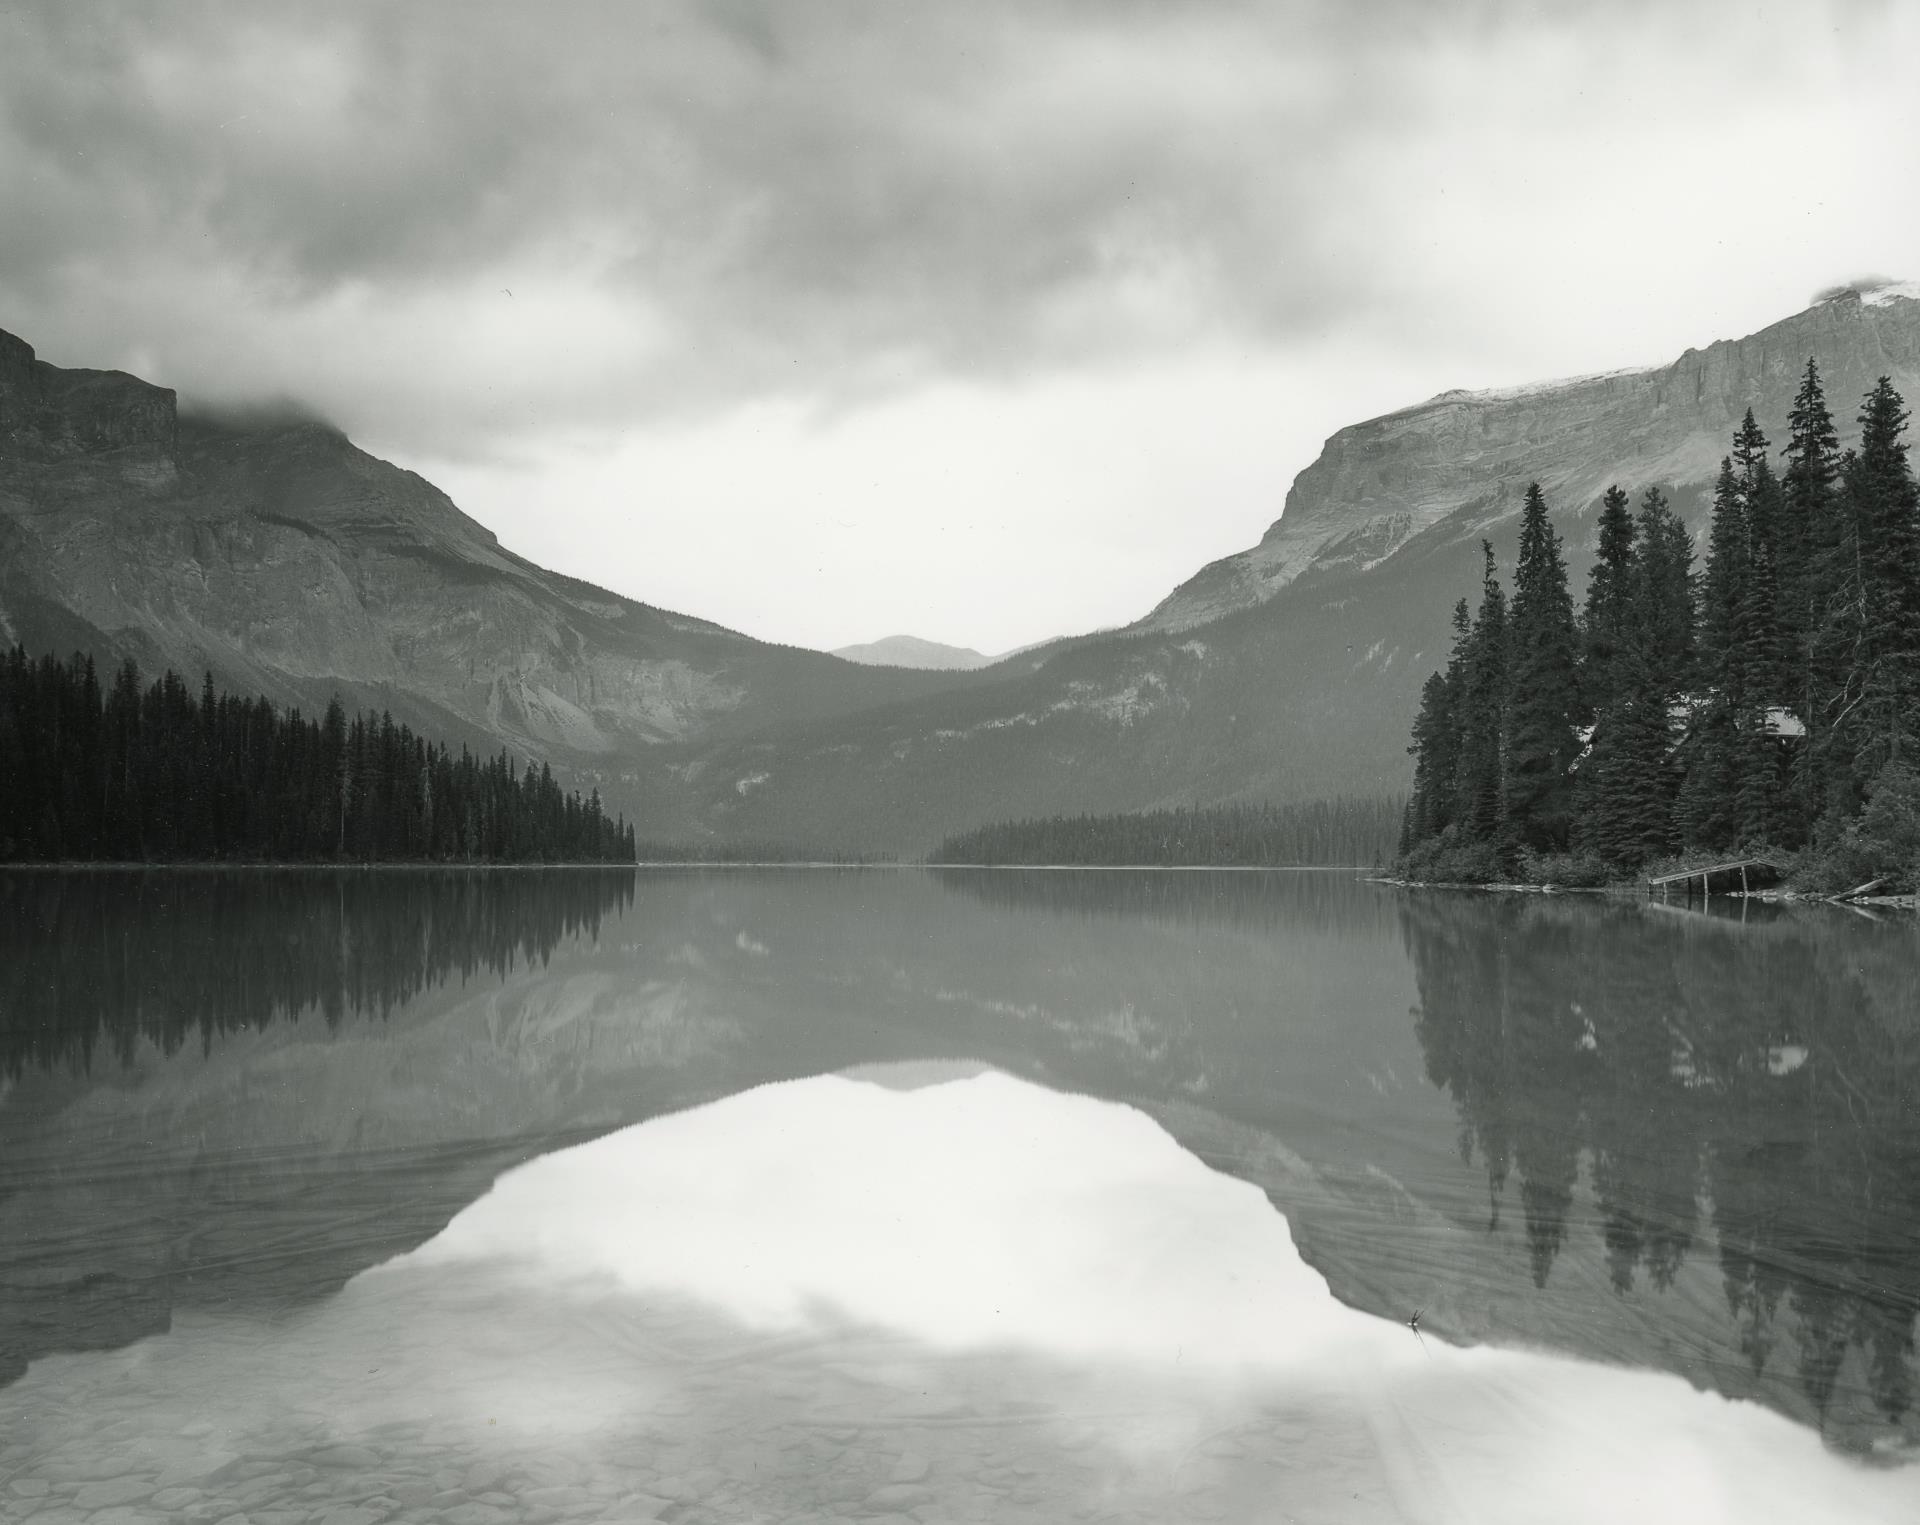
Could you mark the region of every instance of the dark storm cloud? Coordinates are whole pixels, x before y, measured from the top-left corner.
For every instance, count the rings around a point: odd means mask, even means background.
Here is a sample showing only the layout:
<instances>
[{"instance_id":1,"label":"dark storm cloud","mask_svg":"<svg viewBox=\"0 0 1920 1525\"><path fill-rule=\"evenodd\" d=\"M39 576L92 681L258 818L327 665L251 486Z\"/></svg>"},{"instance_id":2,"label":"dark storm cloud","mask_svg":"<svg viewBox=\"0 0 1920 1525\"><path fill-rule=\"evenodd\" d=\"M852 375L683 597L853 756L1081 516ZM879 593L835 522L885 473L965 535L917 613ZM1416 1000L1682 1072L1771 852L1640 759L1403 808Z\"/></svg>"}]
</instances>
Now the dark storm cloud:
<instances>
[{"instance_id":1,"label":"dark storm cloud","mask_svg":"<svg viewBox=\"0 0 1920 1525\"><path fill-rule=\"evenodd\" d=\"M643 5L382 4L39 5L0 17L0 324L38 319L74 345L115 335L186 384L298 386L299 372L268 356L305 343L354 355L393 392L461 380L351 334L356 323L454 354L462 304L549 297L554 342L588 350L608 311L631 317L633 341L581 356L572 379L486 426L730 399L778 387L829 393L944 372L997 373L1215 330L1259 338L1324 325L1381 302L1382 270L1396 260L1353 177L1355 148L1408 125L1425 52L1527 27L1577 26L1593 7L1534 3L972 0L910 6L885 0L689 0ZM486 339L487 311L459 365L483 353L501 365L504 396L541 320L528 316L511 341Z\"/></svg>"},{"instance_id":2,"label":"dark storm cloud","mask_svg":"<svg viewBox=\"0 0 1920 1525\"><path fill-rule=\"evenodd\" d=\"M80 305L168 258L187 276L223 272L254 301L294 304L353 287L438 287L533 256L590 263L604 288L650 302L675 331L669 349L691 386L759 385L778 367L1015 366L1035 350L1072 349L1135 322L1300 321L1347 286L1340 259L1293 207L1316 179L1316 141L1383 107L1354 74L1331 100L1323 63L1343 8L1120 4L729 4L40 7L11 13L3 24L0 287L25 307Z\"/></svg>"}]
</instances>

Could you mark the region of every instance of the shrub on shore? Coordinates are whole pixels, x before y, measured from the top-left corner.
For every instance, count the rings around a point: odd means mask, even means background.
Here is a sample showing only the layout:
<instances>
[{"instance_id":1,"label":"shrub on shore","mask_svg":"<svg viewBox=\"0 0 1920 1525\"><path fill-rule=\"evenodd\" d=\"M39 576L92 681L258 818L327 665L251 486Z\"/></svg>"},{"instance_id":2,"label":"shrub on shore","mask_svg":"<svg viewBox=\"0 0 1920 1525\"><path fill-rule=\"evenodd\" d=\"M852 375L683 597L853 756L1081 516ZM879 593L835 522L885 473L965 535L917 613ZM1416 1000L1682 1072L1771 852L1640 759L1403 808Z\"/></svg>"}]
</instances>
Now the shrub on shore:
<instances>
[{"instance_id":1,"label":"shrub on shore","mask_svg":"<svg viewBox=\"0 0 1920 1525\"><path fill-rule=\"evenodd\" d=\"M1864 809L1843 830L1816 844L1804 857L1795 876L1796 886L1823 894L1838 894L1876 879L1886 879L1885 889L1891 893L1920 889L1920 771L1898 760L1886 762L1870 787Z\"/></svg>"}]
</instances>

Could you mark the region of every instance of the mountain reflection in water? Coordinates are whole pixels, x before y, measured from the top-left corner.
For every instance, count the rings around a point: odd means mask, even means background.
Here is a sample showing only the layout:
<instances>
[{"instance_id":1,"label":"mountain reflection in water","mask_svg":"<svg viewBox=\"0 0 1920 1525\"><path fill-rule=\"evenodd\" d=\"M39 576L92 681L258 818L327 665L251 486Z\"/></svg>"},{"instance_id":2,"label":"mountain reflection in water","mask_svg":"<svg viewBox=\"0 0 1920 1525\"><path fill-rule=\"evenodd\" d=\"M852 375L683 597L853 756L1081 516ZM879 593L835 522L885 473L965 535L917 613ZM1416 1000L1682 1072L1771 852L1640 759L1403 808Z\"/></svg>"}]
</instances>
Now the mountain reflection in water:
<instances>
[{"instance_id":1,"label":"mountain reflection in water","mask_svg":"<svg viewBox=\"0 0 1920 1525\"><path fill-rule=\"evenodd\" d=\"M1818 1519L1916 1501L1908 1469L1871 1473L1817 1448L1909 1455L1920 1177L1920 949L1912 923L1806 912L1726 921L1629 902L1399 893L1337 874L558 872L0 875L0 1383L0 1494L29 1461L78 1467L104 1443L85 1417L128 1372L158 1361L185 1393L215 1347L251 1363L236 1392L296 1391L328 1321L369 1315L405 1284L407 1342L495 1353L489 1403L569 1407L611 1362L626 1395L675 1340L739 1374L673 1400L720 1422L760 1375L802 1407L898 1358L901 1383L970 1380L1014 1414L1022 1382L1063 1413L1078 1370L1166 1357L1116 1343L1131 1298L1136 1342L1179 1322L1160 1299L1207 1268L1286 1298L1290 1340L1324 1324L1354 1361L1419 1361L1445 1403L1336 1394L1278 1345L1239 1294L1209 1294L1266 1384L1306 1384L1255 1423L1211 1374L1187 1407L1147 1395L1139 1432L1082 1434L1097 1462L1070 1494L1092 1509L1091 1476L1123 1479L1179 1516L1197 1466L1214 1488L1240 1439L1191 1439L1174 1488L1154 1447L1207 1413L1239 1435L1311 1435L1317 1468L1283 1445L1205 1506L1249 1519L1283 1452L1301 1517L1370 1517L1298 1503L1341 1478L1448 1518L1436 1481L1505 1473L1552 1493L1579 1464L1537 1408L1635 1436L1640 1405L1703 1438L1672 1465L1717 1490L1738 1470ZM602 1277L599 1313L527 1310L503 1254L452 1255L521 1188L604 1146L655 1161L680 1126L688 1191L640 1200L608 1265L680 1264L682 1280ZM900 1094L835 1079L806 1088L883 1130L852 1151L890 1158L911 1188L863 1220L828 1213L830 1125L747 1126L769 1092L666 1118L756 1086L873 1065L889 1083L1001 1072ZM880 1295L937 1279L889 1261L906 1212L951 1263L1081 1283L1086 1307L1055 1295L1011 1338L943 1333ZM1117 1219L1083 1157L1120 1149L1114 1116L1222 1192L1219 1233L1184 1232L1195 1266L1167 1270L1173 1211ZM1024 1177L977 1189L939 1175L934 1118L978 1092L994 1096L1032 1183L1054 1180L1053 1212L1011 1222ZM696 1472L766 1457L664 1421L648 1434ZM783 1348L797 1319L865 1351L838 1375ZM866 1242L870 1285L799 1281L807 1258ZM1628 1369L1651 1368L1764 1406L1796 1424L1745 1460L1761 1414ZM748 1251L789 1300L726 1300L723 1269ZM495 1249L556 1235L587 1265L579 1212L500 1231ZM364 1414L313 1402L294 1450L359 1431ZM780 1148L720 1196L726 1158L779 1134ZM1070 1236L1123 1221L1127 1232L1101 1255L1072 1259ZM1608 1494L1615 1508L1730 1519L1727 1491L1692 1512ZM1412 1404L1427 1461L1386 1418ZM1604 1363L1448 1349L1532 1346ZM1531 1465L1499 1448L1512 1426L1538 1443ZM122 1451L142 1427L136 1403L114 1411ZM1115 1315L1077 1349L1067 1332L1104 1308ZM608 1176L586 1200L630 1201ZM1490 1387L1478 1362L1520 1362ZM379 1423L411 1424L397 1392ZM1423 1307L1426 1347L1401 1325ZM503 1318L544 1332L526 1347Z\"/></svg>"}]
</instances>

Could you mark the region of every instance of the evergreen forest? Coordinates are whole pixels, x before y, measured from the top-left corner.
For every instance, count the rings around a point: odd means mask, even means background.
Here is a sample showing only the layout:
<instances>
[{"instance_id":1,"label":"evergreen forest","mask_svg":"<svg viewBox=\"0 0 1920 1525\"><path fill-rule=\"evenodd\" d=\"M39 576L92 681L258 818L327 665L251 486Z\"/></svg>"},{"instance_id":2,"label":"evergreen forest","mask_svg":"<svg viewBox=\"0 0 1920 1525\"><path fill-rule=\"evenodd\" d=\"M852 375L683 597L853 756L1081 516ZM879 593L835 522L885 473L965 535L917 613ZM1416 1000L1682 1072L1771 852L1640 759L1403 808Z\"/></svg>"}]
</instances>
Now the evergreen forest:
<instances>
[{"instance_id":1,"label":"evergreen forest","mask_svg":"<svg viewBox=\"0 0 1920 1525\"><path fill-rule=\"evenodd\" d=\"M1478 607L1456 604L1450 660L1426 681L1409 748L1416 766L1400 839L1402 865L1412 878L1474 882L1519 878L1598 883L1677 855L1766 855L1818 888L1841 888L1875 877L1910 886L1920 859L1920 499L1905 440L1908 410L1885 376L1860 404L1858 446L1842 451L1816 364L1809 359L1787 416L1784 448L1777 453L1749 408L1720 465L1703 560L1658 486L1634 502L1616 485L1601 500L1596 557L1580 609L1574 607L1563 549L1537 482L1526 493L1511 596L1500 582L1489 543Z\"/></svg>"},{"instance_id":2,"label":"evergreen forest","mask_svg":"<svg viewBox=\"0 0 1920 1525\"><path fill-rule=\"evenodd\" d=\"M946 838L930 855L931 863L959 865L1156 866L1370 866L1391 860L1405 807L1394 797L1360 797L1318 801L1169 808L1128 814L1063 816L988 825Z\"/></svg>"},{"instance_id":3,"label":"evergreen forest","mask_svg":"<svg viewBox=\"0 0 1920 1525\"><path fill-rule=\"evenodd\" d=\"M385 714L348 716L336 698L317 721L271 703L217 692L208 674L197 697L172 670L146 685L130 659L103 692L90 656L32 659L17 645L0 662L0 861L611 862L634 861L633 827L607 816L597 796L562 791L547 766L519 768L505 752L483 759L427 741Z\"/></svg>"},{"instance_id":4,"label":"evergreen forest","mask_svg":"<svg viewBox=\"0 0 1920 1525\"><path fill-rule=\"evenodd\" d=\"M651 865L811 865L856 866L897 862L897 856L889 853L869 853L775 840L707 840L701 841L641 840L635 849L639 863Z\"/></svg>"}]
</instances>

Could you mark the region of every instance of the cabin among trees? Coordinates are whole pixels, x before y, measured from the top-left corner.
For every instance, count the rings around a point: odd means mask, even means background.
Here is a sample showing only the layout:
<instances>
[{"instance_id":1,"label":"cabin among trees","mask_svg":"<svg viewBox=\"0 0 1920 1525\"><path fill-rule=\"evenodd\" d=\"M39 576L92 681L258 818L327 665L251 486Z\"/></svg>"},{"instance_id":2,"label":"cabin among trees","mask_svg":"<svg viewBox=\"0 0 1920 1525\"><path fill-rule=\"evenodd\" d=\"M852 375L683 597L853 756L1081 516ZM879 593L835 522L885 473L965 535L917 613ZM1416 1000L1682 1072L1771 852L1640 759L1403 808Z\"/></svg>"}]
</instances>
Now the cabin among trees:
<instances>
[{"instance_id":1,"label":"cabin among trees","mask_svg":"<svg viewBox=\"0 0 1920 1525\"><path fill-rule=\"evenodd\" d=\"M1798 854L1805 872L1836 887L1879 875L1911 885L1920 859L1920 497L1904 440L1909 413L1885 376L1861 403L1859 446L1843 451L1812 359L1792 402L1778 471L1769 440L1749 409L1720 466L1703 564L1660 489L1650 486L1635 505L1617 485L1601 501L1597 553L1582 608L1574 610L1562 548L1538 483L1527 490L1510 600L1487 542L1479 606L1456 605L1448 665L1427 680L1411 740L1416 774L1400 839L1402 865L1413 877L1480 882L1517 877L1605 880L1678 853L1762 857Z\"/></svg>"},{"instance_id":2,"label":"cabin among trees","mask_svg":"<svg viewBox=\"0 0 1920 1525\"><path fill-rule=\"evenodd\" d=\"M219 693L208 674L197 697L172 670L145 686L130 659L103 693L91 656L31 659L16 645L0 664L0 860L191 861L634 862L634 832L624 819L608 819L598 797L563 791L547 766L521 768L504 752L485 760L429 742L385 714L348 716L336 698L317 721L269 702Z\"/></svg>"}]
</instances>

